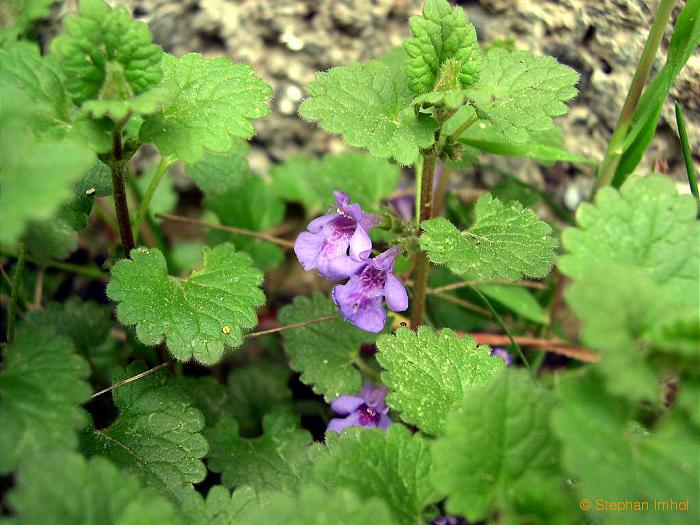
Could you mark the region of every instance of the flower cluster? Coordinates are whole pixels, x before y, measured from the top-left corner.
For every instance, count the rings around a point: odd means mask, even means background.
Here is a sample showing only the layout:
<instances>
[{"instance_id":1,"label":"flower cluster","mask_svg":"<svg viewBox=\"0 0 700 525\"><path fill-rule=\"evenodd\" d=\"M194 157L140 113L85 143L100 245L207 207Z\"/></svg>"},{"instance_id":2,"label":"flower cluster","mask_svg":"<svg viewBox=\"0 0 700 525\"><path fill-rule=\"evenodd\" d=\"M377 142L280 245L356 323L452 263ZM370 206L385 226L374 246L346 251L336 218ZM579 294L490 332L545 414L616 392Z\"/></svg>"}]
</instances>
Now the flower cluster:
<instances>
[{"instance_id":1,"label":"flower cluster","mask_svg":"<svg viewBox=\"0 0 700 525\"><path fill-rule=\"evenodd\" d=\"M305 270L317 269L322 276L332 280L349 279L346 283L333 287L333 300L344 317L359 328L371 332L379 332L385 327L386 315L382 299L392 311L405 311L408 307L408 297L405 287L393 273L394 261L399 252L399 248L392 248L375 257L371 257L372 243L368 233L380 220L376 216L363 212L359 204L350 204L350 197L346 193L334 191L337 206L329 213L310 222L306 232L301 233L295 242L294 251Z\"/></svg>"}]
</instances>

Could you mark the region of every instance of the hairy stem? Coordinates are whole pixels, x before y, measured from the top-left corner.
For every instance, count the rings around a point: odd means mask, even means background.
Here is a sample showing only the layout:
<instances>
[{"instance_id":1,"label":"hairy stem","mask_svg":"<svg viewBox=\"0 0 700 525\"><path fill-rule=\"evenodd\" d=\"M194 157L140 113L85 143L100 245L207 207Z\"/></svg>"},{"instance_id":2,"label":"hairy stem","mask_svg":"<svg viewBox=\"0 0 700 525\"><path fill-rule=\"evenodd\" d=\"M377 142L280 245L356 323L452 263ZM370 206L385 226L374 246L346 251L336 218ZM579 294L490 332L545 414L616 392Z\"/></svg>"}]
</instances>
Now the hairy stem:
<instances>
[{"instance_id":1,"label":"hairy stem","mask_svg":"<svg viewBox=\"0 0 700 525\"><path fill-rule=\"evenodd\" d=\"M426 292L429 269L429 262L426 254L422 250L418 250L415 255L413 298L411 324L411 328L415 330L423 323L425 312ZM418 224L419 229L420 223L431 218L433 213L433 182L437 159L436 154L430 154L423 157L423 167L421 175L420 198L420 210Z\"/></svg>"},{"instance_id":2,"label":"hairy stem","mask_svg":"<svg viewBox=\"0 0 700 525\"><path fill-rule=\"evenodd\" d=\"M26 248L22 244L19 249L18 258L13 277L10 301L8 310L7 329L7 344L9 345L13 342L15 333L15 326L21 280L25 264L26 256Z\"/></svg>"},{"instance_id":3,"label":"hairy stem","mask_svg":"<svg viewBox=\"0 0 700 525\"><path fill-rule=\"evenodd\" d=\"M227 226L204 222L198 220L180 216L167 214L163 214L157 213L156 217L166 220L188 224L211 229L215 229L231 233L249 236L275 244L283 247L289 249L294 247L294 242L286 239L279 238L264 232L254 231L236 227Z\"/></svg>"},{"instance_id":4,"label":"hairy stem","mask_svg":"<svg viewBox=\"0 0 700 525\"><path fill-rule=\"evenodd\" d=\"M437 190L437 193L434 200L435 202L435 206L434 215L441 215L445 208L445 203L447 191L449 184L450 176L452 171L449 166L443 165L440 173Z\"/></svg>"},{"instance_id":5,"label":"hairy stem","mask_svg":"<svg viewBox=\"0 0 700 525\"><path fill-rule=\"evenodd\" d=\"M594 185L592 198L600 188L611 184L624 150L623 143L628 131L645 83L651 69L674 6L676 0L661 0L641 56L633 77L631 84L600 168L599 174Z\"/></svg>"},{"instance_id":6,"label":"hairy stem","mask_svg":"<svg viewBox=\"0 0 700 525\"><path fill-rule=\"evenodd\" d=\"M113 147L112 154L113 158L110 166L111 170L114 202L122 245L126 258L130 257L130 252L135 246L134 238L130 220L125 185L125 162L123 158L123 152L121 136L121 126L117 126L113 134Z\"/></svg>"}]
</instances>

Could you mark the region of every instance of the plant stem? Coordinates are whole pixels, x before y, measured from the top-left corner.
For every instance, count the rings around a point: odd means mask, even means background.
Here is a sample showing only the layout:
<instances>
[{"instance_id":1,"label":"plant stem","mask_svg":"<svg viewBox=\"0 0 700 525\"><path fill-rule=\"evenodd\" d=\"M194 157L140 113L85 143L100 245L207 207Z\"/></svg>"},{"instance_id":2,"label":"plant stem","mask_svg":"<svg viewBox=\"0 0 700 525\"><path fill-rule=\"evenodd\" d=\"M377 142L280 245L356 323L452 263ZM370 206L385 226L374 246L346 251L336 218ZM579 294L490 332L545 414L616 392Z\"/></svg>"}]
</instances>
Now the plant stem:
<instances>
[{"instance_id":1,"label":"plant stem","mask_svg":"<svg viewBox=\"0 0 700 525\"><path fill-rule=\"evenodd\" d=\"M474 114L466 121L452 134L448 138L450 142L457 142L463 133L476 122L479 120L479 119L475 111Z\"/></svg>"},{"instance_id":2,"label":"plant stem","mask_svg":"<svg viewBox=\"0 0 700 525\"><path fill-rule=\"evenodd\" d=\"M314 319L290 324L270 329L249 333L244 335L244 339L254 338L282 331L289 329L300 328L329 320L337 319L340 317L336 314L329 315Z\"/></svg>"},{"instance_id":3,"label":"plant stem","mask_svg":"<svg viewBox=\"0 0 700 525\"><path fill-rule=\"evenodd\" d=\"M440 172L437 190L437 192L434 199L435 205L434 215L440 215L444 212L447 189L449 185L450 176L452 171L450 167L443 164Z\"/></svg>"},{"instance_id":4,"label":"plant stem","mask_svg":"<svg viewBox=\"0 0 700 525\"><path fill-rule=\"evenodd\" d=\"M170 166L174 162L169 156L162 156L158 166L141 201L138 212L133 224L133 230L134 236L138 236L143 219L146 217L151 200L160 182Z\"/></svg>"},{"instance_id":5,"label":"plant stem","mask_svg":"<svg viewBox=\"0 0 700 525\"><path fill-rule=\"evenodd\" d=\"M249 230L241 228L208 223L194 219L175 215L157 213L156 217L166 220L199 226L206 228L215 229L228 232L257 238L283 247L289 249L294 247L294 242L289 240L273 236L267 233Z\"/></svg>"},{"instance_id":6,"label":"plant stem","mask_svg":"<svg viewBox=\"0 0 700 525\"><path fill-rule=\"evenodd\" d=\"M661 0L641 56L633 77L631 84L610 141L593 189L592 199L600 188L611 184L622 155L624 152L623 143L628 131L640 97L655 58L676 0Z\"/></svg>"},{"instance_id":7,"label":"plant stem","mask_svg":"<svg viewBox=\"0 0 700 525\"><path fill-rule=\"evenodd\" d=\"M516 349L520 358L534 381L535 377L532 369L522 350L507 326L501 317L484 294L475 287L471 288L480 298L491 312L494 319L508 337L511 343Z\"/></svg>"},{"instance_id":8,"label":"plant stem","mask_svg":"<svg viewBox=\"0 0 700 525\"><path fill-rule=\"evenodd\" d=\"M7 344L9 345L13 342L15 333L15 324L16 320L19 295L19 291L21 286L21 280L25 264L26 256L26 247L22 244L19 249L18 259L16 265L13 277L10 301L8 310L7 331Z\"/></svg>"},{"instance_id":9,"label":"plant stem","mask_svg":"<svg viewBox=\"0 0 700 525\"><path fill-rule=\"evenodd\" d=\"M122 126L118 125L113 134L113 148L112 152L113 158L110 166L111 170L114 202L122 245L124 250L125 256L129 259L131 250L135 247L134 239L129 214L124 176L125 172L125 162L123 158L123 153L121 135Z\"/></svg>"},{"instance_id":10,"label":"plant stem","mask_svg":"<svg viewBox=\"0 0 700 525\"><path fill-rule=\"evenodd\" d=\"M677 101L675 101L675 114L678 128L679 136L691 193L696 199L700 198L698 190L698 184L689 143L688 140L686 128L681 108Z\"/></svg>"},{"instance_id":11,"label":"plant stem","mask_svg":"<svg viewBox=\"0 0 700 525\"><path fill-rule=\"evenodd\" d=\"M411 323L411 327L414 331L423 323L425 312L426 292L429 269L429 261L424 251L418 250L415 256L413 296ZM423 165L421 177L420 196L420 207L419 220L417 225L420 229L420 223L431 218L433 210L433 184L434 174L437 162L437 156L435 153L423 156Z\"/></svg>"}]
</instances>

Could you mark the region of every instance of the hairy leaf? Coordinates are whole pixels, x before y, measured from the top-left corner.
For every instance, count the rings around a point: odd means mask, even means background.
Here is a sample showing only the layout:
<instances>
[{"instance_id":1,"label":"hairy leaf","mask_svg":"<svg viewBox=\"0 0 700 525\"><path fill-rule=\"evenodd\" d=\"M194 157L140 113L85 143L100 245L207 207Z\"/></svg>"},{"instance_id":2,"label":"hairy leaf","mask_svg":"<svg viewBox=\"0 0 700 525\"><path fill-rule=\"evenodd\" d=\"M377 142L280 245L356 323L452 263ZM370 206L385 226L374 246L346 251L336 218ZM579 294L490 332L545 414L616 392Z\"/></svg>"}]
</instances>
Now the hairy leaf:
<instances>
[{"instance_id":1,"label":"hairy leaf","mask_svg":"<svg viewBox=\"0 0 700 525\"><path fill-rule=\"evenodd\" d=\"M103 0L80 0L78 13L68 16L64 22L65 30L51 42L51 51L56 57L65 76L65 86L73 101L98 118L108 115L117 120L121 120L131 113L138 114L152 113L166 94L154 88L162 78L160 63L163 53L160 46L153 44L148 26L142 22L135 21L124 7L113 9Z\"/></svg>"},{"instance_id":2,"label":"hairy leaf","mask_svg":"<svg viewBox=\"0 0 700 525\"><path fill-rule=\"evenodd\" d=\"M0 473L7 474L25 461L31 460L35 455L53 450L72 450L77 444L76 431L84 425L87 419L80 405L88 399L91 392L86 380L89 373L89 367L85 360L76 354L68 339L45 329L20 331L12 344L3 351L5 359L0 378Z\"/></svg>"},{"instance_id":3,"label":"hairy leaf","mask_svg":"<svg viewBox=\"0 0 700 525\"><path fill-rule=\"evenodd\" d=\"M444 433L446 419L449 412L461 406L467 393L477 386L485 384L504 367L504 360L490 356L490 348L485 345L477 347L475 340L467 334L459 339L451 329L443 328L438 335L430 328L422 326L417 333L404 328L398 329L394 335L382 335L377 341L378 352L377 360L387 370L381 374L383 382L390 390L386 403L392 408L399 411L403 420L418 427L424 432L437 435Z\"/></svg>"},{"instance_id":4,"label":"hairy leaf","mask_svg":"<svg viewBox=\"0 0 700 525\"><path fill-rule=\"evenodd\" d=\"M440 499L431 484L428 476L431 462L430 445L420 434L413 434L401 424L393 424L386 432L360 427L350 427L339 434L334 432L329 433L326 438L328 453L318 458L315 469L317 479L329 487L349 489L364 498L376 497L384 501L391 512L394 524L417 524L424 507Z\"/></svg>"},{"instance_id":5,"label":"hairy leaf","mask_svg":"<svg viewBox=\"0 0 700 525\"><path fill-rule=\"evenodd\" d=\"M98 457L87 460L75 453L53 453L22 466L19 473L19 487L9 494L8 501L18 514L12 522L21 525L137 525L178 523L173 505L155 491L141 486L136 477L118 469L106 459Z\"/></svg>"},{"instance_id":6,"label":"hairy leaf","mask_svg":"<svg viewBox=\"0 0 700 525\"><path fill-rule=\"evenodd\" d=\"M332 68L326 72L318 73L313 81L306 86L310 96L300 105L299 114L306 119L319 122L320 126L331 133L342 134L345 142L352 146L367 148L372 155L381 158L394 157L398 163L405 165L413 163L419 155L419 148L426 148L432 145L437 124L433 118L423 114L416 115L411 104L414 97L405 72L378 61Z\"/></svg>"},{"instance_id":7,"label":"hairy leaf","mask_svg":"<svg viewBox=\"0 0 700 525\"><path fill-rule=\"evenodd\" d=\"M263 436L251 439L240 438L238 424L233 418L224 416L220 418L216 426L206 431L206 436L210 444L210 451L208 457L208 466L212 471L222 473L222 481L225 486L230 487L248 485L258 492L273 490L292 491L300 482L308 478L311 455L317 453L312 445L312 437L307 431L299 428L298 415L276 412L265 416L263 423Z\"/></svg>"},{"instance_id":8,"label":"hairy leaf","mask_svg":"<svg viewBox=\"0 0 700 525\"><path fill-rule=\"evenodd\" d=\"M325 490L317 486L303 486L297 495L274 494L263 501L251 504L241 515L240 525L267 525L271 523L282 523L290 525L365 525L370 523L374 525L390 525L394 523L386 506L382 501L376 498L362 499L352 492L344 489L333 489Z\"/></svg>"},{"instance_id":9,"label":"hairy leaf","mask_svg":"<svg viewBox=\"0 0 700 525\"><path fill-rule=\"evenodd\" d=\"M494 379L490 384L471 391L464 401L464 408L448 416L445 435L437 440L433 447L433 464L432 479L436 487L448 494L446 509L451 513L463 514L471 521L478 521L487 517L489 511L512 486L525 474L555 475L558 451L554 438L548 431L549 417L553 402L550 396L530 379L524 371L509 370Z\"/></svg>"},{"instance_id":10,"label":"hairy leaf","mask_svg":"<svg viewBox=\"0 0 700 525\"><path fill-rule=\"evenodd\" d=\"M672 412L665 415L651 433L632 419L635 405L608 395L599 387L599 379L589 371L584 374L570 374L560 380L558 389L562 402L552 415L552 428L563 444L562 462L569 474L577 480L576 487L579 497L594 500L598 498L610 501L649 501L649 511L616 513L614 523L657 524L660 513L652 510L655 501L684 500L689 497L692 503L698 492L698 471L700 467L700 434L697 429L692 429L679 415ZM664 523L674 524L689 523L685 512L663 511Z\"/></svg>"},{"instance_id":11,"label":"hairy leaf","mask_svg":"<svg viewBox=\"0 0 700 525\"><path fill-rule=\"evenodd\" d=\"M124 325L136 325L136 333L140 341L147 345L156 345L165 339L171 353L178 359L184 361L192 358L204 364L213 364L220 360L226 346L235 348L243 343L243 330L254 327L257 323L255 309L264 303L264 294L259 288L263 274L252 267L249 257L236 251L230 244L222 244L212 249L205 248L203 269L195 271L185 280L168 275L165 259L157 249L138 248L132 251L130 260L122 260L115 264L112 271L112 280L107 288L108 297L118 302L117 317Z\"/></svg>"},{"instance_id":12,"label":"hairy leaf","mask_svg":"<svg viewBox=\"0 0 700 525\"><path fill-rule=\"evenodd\" d=\"M396 189L400 175L400 169L386 160L378 159L366 154L355 152L350 152L337 155L327 155L319 160L298 156L272 168L273 189L284 200L303 204L309 214L325 211L328 205L333 203L333 191L337 190L347 192L351 197L352 202L358 202L364 210L375 211L379 209L381 200L390 196Z\"/></svg>"},{"instance_id":13,"label":"hairy leaf","mask_svg":"<svg viewBox=\"0 0 700 525\"><path fill-rule=\"evenodd\" d=\"M469 90L469 97L473 102L481 119L488 119L496 130L512 142L521 143L527 142L531 133L545 131L553 126L552 118L566 113L568 109L564 103L574 97L577 92L575 86L579 77L575 70L560 64L551 56L536 56L526 51L517 51L511 52L502 48L492 48L486 54L480 82Z\"/></svg>"},{"instance_id":14,"label":"hairy leaf","mask_svg":"<svg viewBox=\"0 0 700 525\"><path fill-rule=\"evenodd\" d=\"M90 455L105 456L123 469L135 474L147 485L176 502L180 502L191 484L203 481L206 471L201 459L207 453L208 445L200 432L204 426L204 417L179 390L169 372L160 371L112 390L114 401L119 411L118 419L104 430L87 429L83 436L83 448ZM141 363L135 363L124 369L117 368L113 376L115 383L142 372L147 368Z\"/></svg>"},{"instance_id":15,"label":"hairy leaf","mask_svg":"<svg viewBox=\"0 0 700 525\"><path fill-rule=\"evenodd\" d=\"M537 278L546 276L554 262L557 241L552 237L551 227L532 212L516 202L505 204L486 193L477 201L474 212L474 223L466 230L461 232L445 218L439 217L422 223L423 233L420 238L420 245L434 263L447 265L454 273L470 272L482 279L500 278L516 280L524 276Z\"/></svg>"},{"instance_id":16,"label":"hairy leaf","mask_svg":"<svg viewBox=\"0 0 700 525\"><path fill-rule=\"evenodd\" d=\"M412 16L409 21L413 37L405 41L403 48L410 57L406 67L412 89L420 94L436 89L445 88L470 87L478 81L481 68L480 51L474 26L468 22L462 7L451 7L447 0L425 0L422 16ZM451 85L452 76L457 78L458 86ZM441 86L441 82L447 85Z\"/></svg>"},{"instance_id":17,"label":"hairy leaf","mask_svg":"<svg viewBox=\"0 0 700 525\"><path fill-rule=\"evenodd\" d=\"M189 53L179 58L165 54L162 63L164 77L161 85L168 92L167 101L161 112L146 117L140 132L142 141L154 143L163 155L173 155L187 163L194 163L201 160L206 150L217 153L230 152L235 138L247 139L253 136L254 130L249 120L265 117L269 112L266 101L273 95L269 85L254 75L251 67L243 64L234 64L224 57L205 58L197 53Z\"/></svg>"},{"instance_id":18,"label":"hairy leaf","mask_svg":"<svg viewBox=\"0 0 700 525\"><path fill-rule=\"evenodd\" d=\"M577 279L590 267L605 261L637 268L649 276L651 280L668 289L678 303L697 306L699 300L697 289L700 267L700 244L689 241L700 236L700 224L696 219L696 202L690 195L678 196L673 182L665 176L652 176L630 179L619 191L612 188L603 188L598 194L594 204L583 203L576 213L577 227L564 230L562 241L567 253L557 264L564 275Z\"/></svg>"},{"instance_id":19,"label":"hairy leaf","mask_svg":"<svg viewBox=\"0 0 700 525\"><path fill-rule=\"evenodd\" d=\"M376 336L355 327L338 316L337 319L327 320L299 328L285 330L283 334L285 345L285 349L291 360L290 364L293 369L301 373L301 381L311 386L316 393L324 395L328 402L343 394L356 394L361 388L361 377L359 372L353 365L362 344L374 342ZM311 298L296 296L292 304L280 309L279 320L284 325L314 320L319 318L337 315L337 309L333 302L317 291Z\"/></svg>"}]
</instances>

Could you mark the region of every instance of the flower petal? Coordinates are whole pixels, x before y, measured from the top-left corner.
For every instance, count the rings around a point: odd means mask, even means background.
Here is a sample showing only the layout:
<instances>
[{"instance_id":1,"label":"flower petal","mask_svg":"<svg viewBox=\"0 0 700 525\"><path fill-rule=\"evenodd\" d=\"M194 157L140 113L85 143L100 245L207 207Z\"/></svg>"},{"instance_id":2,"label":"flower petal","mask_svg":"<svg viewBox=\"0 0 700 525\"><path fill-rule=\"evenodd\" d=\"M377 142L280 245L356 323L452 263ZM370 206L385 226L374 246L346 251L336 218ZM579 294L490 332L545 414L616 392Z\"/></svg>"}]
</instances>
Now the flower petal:
<instances>
[{"instance_id":1,"label":"flower petal","mask_svg":"<svg viewBox=\"0 0 700 525\"><path fill-rule=\"evenodd\" d=\"M355 426L360 426L359 420L360 416L359 412L354 412L345 418L333 418L329 423L326 431L333 431L340 432L344 429L348 427Z\"/></svg>"},{"instance_id":2,"label":"flower petal","mask_svg":"<svg viewBox=\"0 0 700 525\"><path fill-rule=\"evenodd\" d=\"M356 274L366 266L366 262L357 261L348 256L343 256L332 259L329 263L327 269L327 278L335 280L336 279L344 279Z\"/></svg>"},{"instance_id":3,"label":"flower petal","mask_svg":"<svg viewBox=\"0 0 700 525\"><path fill-rule=\"evenodd\" d=\"M371 252L372 242L367 232L358 224L350 240L350 256L357 261L361 261L368 258Z\"/></svg>"},{"instance_id":4,"label":"flower petal","mask_svg":"<svg viewBox=\"0 0 700 525\"><path fill-rule=\"evenodd\" d=\"M312 233L316 233L320 232L325 225L337 217L338 217L338 214L330 214L326 215L323 215L311 221L307 226L307 230Z\"/></svg>"},{"instance_id":5,"label":"flower petal","mask_svg":"<svg viewBox=\"0 0 700 525\"><path fill-rule=\"evenodd\" d=\"M390 273L387 273L384 289L384 294L387 305L390 310L398 312L405 311L408 307L409 303L407 291L401 281L394 275Z\"/></svg>"},{"instance_id":6,"label":"flower petal","mask_svg":"<svg viewBox=\"0 0 700 525\"><path fill-rule=\"evenodd\" d=\"M386 321L386 312L383 308L381 298L377 297L372 299L366 299L360 302L359 307L347 315L341 308L341 312L347 320L359 328L366 331L376 333L381 332L385 325Z\"/></svg>"},{"instance_id":7,"label":"flower petal","mask_svg":"<svg viewBox=\"0 0 700 525\"><path fill-rule=\"evenodd\" d=\"M294 243L294 251L299 261L305 270L309 271L317 267L317 263L319 255L324 243L324 237L321 233L316 234L308 232L301 232Z\"/></svg>"},{"instance_id":8,"label":"flower petal","mask_svg":"<svg viewBox=\"0 0 700 525\"><path fill-rule=\"evenodd\" d=\"M385 431L386 431L388 427L392 424L393 424L393 421L389 416L385 415L381 415L381 416L377 425L377 427Z\"/></svg>"},{"instance_id":9,"label":"flower petal","mask_svg":"<svg viewBox=\"0 0 700 525\"><path fill-rule=\"evenodd\" d=\"M378 269L389 272L393 270L394 263L396 258L400 252L400 250L397 246L389 249L375 257L372 261L373 266Z\"/></svg>"},{"instance_id":10,"label":"flower petal","mask_svg":"<svg viewBox=\"0 0 700 525\"><path fill-rule=\"evenodd\" d=\"M349 414L365 403L364 399L356 396L342 395L335 399L330 405L332 410L336 413L341 415L345 415Z\"/></svg>"},{"instance_id":11,"label":"flower petal","mask_svg":"<svg viewBox=\"0 0 700 525\"><path fill-rule=\"evenodd\" d=\"M350 197L347 193L336 190L332 193L337 202L338 207L343 211L347 211L350 201Z\"/></svg>"}]
</instances>

